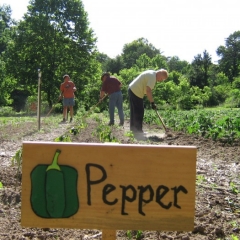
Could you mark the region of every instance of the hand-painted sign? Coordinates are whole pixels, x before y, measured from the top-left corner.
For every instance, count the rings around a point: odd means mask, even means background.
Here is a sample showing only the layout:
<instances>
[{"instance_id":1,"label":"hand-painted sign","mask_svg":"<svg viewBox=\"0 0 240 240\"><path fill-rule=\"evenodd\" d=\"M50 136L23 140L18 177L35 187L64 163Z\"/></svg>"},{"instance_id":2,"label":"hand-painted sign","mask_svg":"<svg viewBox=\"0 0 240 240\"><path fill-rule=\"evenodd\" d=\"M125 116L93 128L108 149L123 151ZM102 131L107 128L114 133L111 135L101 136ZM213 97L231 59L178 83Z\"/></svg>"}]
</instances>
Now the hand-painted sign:
<instances>
[{"instance_id":1,"label":"hand-painted sign","mask_svg":"<svg viewBox=\"0 0 240 240\"><path fill-rule=\"evenodd\" d=\"M118 229L165 230L192 230L194 225L196 167L196 147L184 146L175 146L110 144L64 143L36 142L23 142L23 151L22 202L22 226L27 227L79 228Z\"/></svg>"}]
</instances>

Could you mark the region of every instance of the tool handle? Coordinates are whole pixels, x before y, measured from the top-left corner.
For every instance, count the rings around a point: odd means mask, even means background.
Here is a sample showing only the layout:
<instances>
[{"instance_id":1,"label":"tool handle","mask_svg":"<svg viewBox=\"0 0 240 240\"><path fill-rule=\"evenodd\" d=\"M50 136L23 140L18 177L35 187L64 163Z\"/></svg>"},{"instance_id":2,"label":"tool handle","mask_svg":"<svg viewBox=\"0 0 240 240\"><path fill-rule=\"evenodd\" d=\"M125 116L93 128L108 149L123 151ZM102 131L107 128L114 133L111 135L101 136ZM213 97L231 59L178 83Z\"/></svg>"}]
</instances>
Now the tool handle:
<instances>
[{"instance_id":1,"label":"tool handle","mask_svg":"<svg viewBox=\"0 0 240 240\"><path fill-rule=\"evenodd\" d=\"M167 129L162 119L157 110L155 110L163 126L165 130L166 133L167 131Z\"/></svg>"},{"instance_id":2,"label":"tool handle","mask_svg":"<svg viewBox=\"0 0 240 240\"><path fill-rule=\"evenodd\" d=\"M47 118L50 113L51 113L55 106L60 100L60 97L56 103L55 103L47 114L46 116Z\"/></svg>"},{"instance_id":3,"label":"tool handle","mask_svg":"<svg viewBox=\"0 0 240 240\"><path fill-rule=\"evenodd\" d=\"M99 101L99 102L89 109L89 111L81 118L83 119L88 115L90 111L91 111L101 103L103 99L104 99L109 95L108 94L104 95L104 97L100 100Z\"/></svg>"}]
</instances>

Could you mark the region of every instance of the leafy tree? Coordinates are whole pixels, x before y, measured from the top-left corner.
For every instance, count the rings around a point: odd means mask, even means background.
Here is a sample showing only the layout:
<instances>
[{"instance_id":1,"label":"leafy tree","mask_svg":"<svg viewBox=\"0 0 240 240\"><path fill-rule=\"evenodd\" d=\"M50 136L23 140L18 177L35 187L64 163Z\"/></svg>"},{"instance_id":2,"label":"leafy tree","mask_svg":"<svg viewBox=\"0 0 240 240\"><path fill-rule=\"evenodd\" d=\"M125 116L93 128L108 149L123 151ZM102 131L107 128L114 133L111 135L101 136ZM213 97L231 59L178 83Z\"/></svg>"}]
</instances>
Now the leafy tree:
<instances>
[{"instance_id":1,"label":"leafy tree","mask_svg":"<svg viewBox=\"0 0 240 240\"><path fill-rule=\"evenodd\" d=\"M193 62L191 63L191 67L189 75L190 75L189 77L191 86L197 86L202 89L205 87L203 86L208 86L209 72L210 68L212 64L211 62L211 58L207 51L206 50L203 52L203 56L200 55L202 54L197 54L199 55L195 56Z\"/></svg>"},{"instance_id":2,"label":"leafy tree","mask_svg":"<svg viewBox=\"0 0 240 240\"><path fill-rule=\"evenodd\" d=\"M162 68L167 69L167 65L166 58L159 54L152 58L148 57L144 52L136 61L136 62L135 66L141 71L144 71L148 69L158 70L158 69Z\"/></svg>"},{"instance_id":3,"label":"leafy tree","mask_svg":"<svg viewBox=\"0 0 240 240\"><path fill-rule=\"evenodd\" d=\"M12 22L11 15L12 11L10 6L5 4L1 5L0 6L0 25L1 33L5 28L9 28L11 26Z\"/></svg>"},{"instance_id":4,"label":"leafy tree","mask_svg":"<svg viewBox=\"0 0 240 240\"><path fill-rule=\"evenodd\" d=\"M168 68L170 72L175 71L179 72L183 74L187 73L188 68L189 64L188 62L184 60L185 61L181 61L178 56L174 56L170 58L169 57L167 64L168 64Z\"/></svg>"},{"instance_id":5,"label":"leafy tree","mask_svg":"<svg viewBox=\"0 0 240 240\"><path fill-rule=\"evenodd\" d=\"M10 94L12 90L13 90L16 85L16 81L13 80L8 77L7 76L5 68L5 64L4 61L1 60L1 57L0 59L0 77L1 75L0 84L1 93L0 96L0 106L6 106L11 104L12 103L11 96Z\"/></svg>"},{"instance_id":6,"label":"leafy tree","mask_svg":"<svg viewBox=\"0 0 240 240\"><path fill-rule=\"evenodd\" d=\"M142 54L146 54L149 58L152 58L158 54L160 54L160 50L156 49L151 43L149 43L147 39L143 38L138 38L140 39L135 40L132 42L124 45L122 55L125 69L126 68L130 68L135 64L137 60Z\"/></svg>"},{"instance_id":7,"label":"leafy tree","mask_svg":"<svg viewBox=\"0 0 240 240\"><path fill-rule=\"evenodd\" d=\"M89 82L97 78L97 74L101 72L100 65L96 60L96 48L95 46L96 40L93 36L93 31L87 26L89 25L86 13L80 0L67 0L69 1L59 0L52 1L46 0L31 0L27 12L24 17L24 21L20 22L14 37L14 42L8 48L6 55L7 59L7 68L12 74L14 78L18 79L19 84L25 86L32 91L36 91L37 77L37 70L39 67L42 71L42 89L46 94L50 107L59 94L59 86L62 81L63 74L68 73L75 83L78 90L76 94L78 98L85 98L84 89L85 85L92 84Z\"/></svg>"},{"instance_id":8,"label":"leafy tree","mask_svg":"<svg viewBox=\"0 0 240 240\"><path fill-rule=\"evenodd\" d=\"M171 71L170 73L169 71L169 76L167 80L165 81L172 81L176 84L178 85L180 83L180 79L182 75L180 72L175 71Z\"/></svg>"},{"instance_id":9,"label":"leafy tree","mask_svg":"<svg viewBox=\"0 0 240 240\"><path fill-rule=\"evenodd\" d=\"M232 83L234 78L238 76L240 72L240 66L239 68L240 62L240 31L236 31L227 38L225 42L226 47L222 46L218 47L217 51L216 51L218 56L222 58L218 61L220 68L220 70L225 73L225 74L228 78L230 83Z\"/></svg>"},{"instance_id":10,"label":"leafy tree","mask_svg":"<svg viewBox=\"0 0 240 240\"><path fill-rule=\"evenodd\" d=\"M163 102L169 104L174 108L176 108L177 102L178 96L179 98L180 92L178 86L172 81L171 80L166 82L158 84L157 84L154 90L154 95L158 97L155 98L155 102L159 105L163 104Z\"/></svg>"},{"instance_id":11,"label":"leafy tree","mask_svg":"<svg viewBox=\"0 0 240 240\"><path fill-rule=\"evenodd\" d=\"M107 54L103 53L97 53L97 60L101 65L102 72L106 72L107 70L107 62L111 59Z\"/></svg>"},{"instance_id":12,"label":"leafy tree","mask_svg":"<svg viewBox=\"0 0 240 240\"><path fill-rule=\"evenodd\" d=\"M178 99L177 101L178 105L177 107L181 109L184 109L188 110L192 108L193 106L192 102L191 101L191 87L188 80L183 76L180 78L180 82L178 86L179 90L178 91L182 94L180 94Z\"/></svg>"},{"instance_id":13,"label":"leafy tree","mask_svg":"<svg viewBox=\"0 0 240 240\"><path fill-rule=\"evenodd\" d=\"M208 103L207 101L208 106L215 106L224 103L224 101L228 98L229 94L230 90L231 92L231 88L230 86L222 85L218 85L211 88L211 93L212 93L210 97Z\"/></svg>"},{"instance_id":14,"label":"leafy tree","mask_svg":"<svg viewBox=\"0 0 240 240\"><path fill-rule=\"evenodd\" d=\"M202 104L203 102L203 106L207 106L210 98L211 98L212 94L212 92L210 88L211 87L205 86L203 89L202 100L203 100Z\"/></svg>"},{"instance_id":15,"label":"leafy tree","mask_svg":"<svg viewBox=\"0 0 240 240\"><path fill-rule=\"evenodd\" d=\"M114 74L119 74L120 70L124 68L124 65L122 56L119 55L114 58L111 58L107 59L107 60L104 65L105 67L104 71L106 71L110 72Z\"/></svg>"},{"instance_id":16,"label":"leafy tree","mask_svg":"<svg viewBox=\"0 0 240 240\"><path fill-rule=\"evenodd\" d=\"M220 72L216 74L214 84L215 86L220 85L227 85L229 84L228 77L222 72Z\"/></svg>"},{"instance_id":17,"label":"leafy tree","mask_svg":"<svg viewBox=\"0 0 240 240\"><path fill-rule=\"evenodd\" d=\"M196 86L192 86L190 89L191 97L191 103L196 106L197 105L202 105L201 90L200 88Z\"/></svg>"},{"instance_id":18,"label":"leafy tree","mask_svg":"<svg viewBox=\"0 0 240 240\"><path fill-rule=\"evenodd\" d=\"M140 69L146 69L152 66L152 64L151 60L146 54L146 53L142 54L136 61L136 66Z\"/></svg>"},{"instance_id":19,"label":"leafy tree","mask_svg":"<svg viewBox=\"0 0 240 240\"><path fill-rule=\"evenodd\" d=\"M232 88L239 89L240 91L240 76L238 77L236 77L233 82L232 86L234 87Z\"/></svg>"},{"instance_id":20,"label":"leafy tree","mask_svg":"<svg viewBox=\"0 0 240 240\"><path fill-rule=\"evenodd\" d=\"M0 54L4 51L5 51L8 41L11 39L10 36L10 29L15 23L15 22L11 17L11 15L12 11L10 6L5 4L1 6L0 7Z\"/></svg>"},{"instance_id":21,"label":"leafy tree","mask_svg":"<svg viewBox=\"0 0 240 240\"><path fill-rule=\"evenodd\" d=\"M4 106L9 105L12 103L10 92L14 89L16 85L16 81L15 81L8 76L6 69L6 60L4 56L4 52L6 51L8 44L10 44L12 39L12 29L14 28L15 22L11 17L11 11L12 13L10 6L6 5L2 5L1 7L0 5L0 77L1 75L0 84L1 93L0 98L0 106Z\"/></svg>"},{"instance_id":22,"label":"leafy tree","mask_svg":"<svg viewBox=\"0 0 240 240\"><path fill-rule=\"evenodd\" d=\"M232 89L229 94L229 96L226 100L225 103L231 107L240 107L240 90L238 89Z\"/></svg>"},{"instance_id":23,"label":"leafy tree","mask_svg":"<svg viewBox=\"0 0 240 240\"><path fill-rule=\"evenodd\" d=\"M158 54L151 59L152 64L151 64L153 69L155 69L155 70L163 68L168 70L167 61L166 57L165 57L160 54Z\"/></svg>"}]
</instances>

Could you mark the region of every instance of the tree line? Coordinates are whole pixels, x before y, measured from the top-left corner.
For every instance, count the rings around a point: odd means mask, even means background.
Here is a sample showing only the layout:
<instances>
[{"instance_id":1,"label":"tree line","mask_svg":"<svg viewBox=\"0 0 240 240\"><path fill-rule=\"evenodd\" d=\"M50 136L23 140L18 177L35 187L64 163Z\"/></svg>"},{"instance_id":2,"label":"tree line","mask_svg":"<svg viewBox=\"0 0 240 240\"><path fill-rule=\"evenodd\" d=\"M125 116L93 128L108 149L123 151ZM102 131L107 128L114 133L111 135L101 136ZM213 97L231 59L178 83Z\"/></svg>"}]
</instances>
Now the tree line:
<instances>
[{"instance_id":1,"label":"tree line","mask_svg":"<svg viewBox=\"0 0 240 240\"><path fill-rule=\"evenodd\" d=\"M165 57L161 51L155 47L145 38L139 38L130 43L126 43L123 47L122 53L114 58L110 58L105 54L99 52L96 46L97 37L89 26L88 15L81 0L57 0L53 1L47 0L31 0L22 20L16 22L11 16L11 9L9 5L0 5L0 86L1 90L0 101L0 106L12 106L17 111L24 110L26 103L37 100L38 69L41 69L42 75L41 91L42 99L50 108L57 101L59 94L59 89L63 74L69 74L77 87L76 98L76 107L82 107L87 110L98 101L101 84L100 77L102 72L108 71L122 81L124 101L127 105L127 89L130 82L141 72L147 69L153 69L166 68L169 72L169 79L163 83L158 84L154 91L156 102L159 106L177 109L189 109L202 107L223 105L233 107L240 107L240 31L236 31L228 36L225 41L225 46L219 46L216 51L219 58L218 63L212 63L211 57L207 51L196 55L191 63L182 60L177 56ZM108 104L101 104L101 110L106 109Z\"/></svg>"}]
</instances>

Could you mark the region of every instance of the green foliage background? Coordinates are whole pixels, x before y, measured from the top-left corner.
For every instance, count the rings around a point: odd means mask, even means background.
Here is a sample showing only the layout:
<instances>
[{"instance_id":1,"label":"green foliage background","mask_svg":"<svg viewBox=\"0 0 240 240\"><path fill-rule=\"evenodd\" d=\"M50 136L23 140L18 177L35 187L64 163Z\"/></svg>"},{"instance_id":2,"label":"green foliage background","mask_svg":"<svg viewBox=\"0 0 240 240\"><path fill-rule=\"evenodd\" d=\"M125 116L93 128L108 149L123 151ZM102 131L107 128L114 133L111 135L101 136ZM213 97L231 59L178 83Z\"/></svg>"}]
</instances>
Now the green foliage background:
<instances>
[{"instance_id":1,"label":"green foliage background","mask_svg":"<svg viewBox=\"0 0 240 240\"><path fill-rule=\"evenodd\" d=\"M240 31L236 31L226 38L224 46L216 46L219 62L214 64L206 49L202 54L197 53L192 62L183 61L177 56L165 57L160 49L156 49L146 38L142 37L124 45L122 53L114 58L110 58L104 53L100 53L96 46L97 37L89 26L89 19L81 0L71 0L67 1L61 0L52 1L48 0L31 0L27 11L21 22L15 22L11 17L11 8L7 5L0 5L0 73L1 77L0 84L1 91L0 100L0 106L10 106L16 111L26 111L37 101L38 79L38 68L42 73L41 91L43 111L47 111L57 103L62 75L68 74L77 86L75 111L79 108L89 109L98 102L99 93L101 85L100 76L103 71L108 71L120 79L123 84L124 107L128 108L128 100L127 91L129 83L144 70L166 68L169 72L169 78L163 83L157 84L154 90L154 98L159 109L177 110L181 109L186 110L217 106L234 107L240 107ZM107 101L99 106L99 111L103 111L108 109ZM55 111L61 112L61 102L56 105ZM145 106L149 109L149 103L145 99Z\"/></svg>"}]
</instances>

